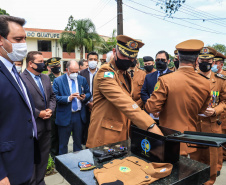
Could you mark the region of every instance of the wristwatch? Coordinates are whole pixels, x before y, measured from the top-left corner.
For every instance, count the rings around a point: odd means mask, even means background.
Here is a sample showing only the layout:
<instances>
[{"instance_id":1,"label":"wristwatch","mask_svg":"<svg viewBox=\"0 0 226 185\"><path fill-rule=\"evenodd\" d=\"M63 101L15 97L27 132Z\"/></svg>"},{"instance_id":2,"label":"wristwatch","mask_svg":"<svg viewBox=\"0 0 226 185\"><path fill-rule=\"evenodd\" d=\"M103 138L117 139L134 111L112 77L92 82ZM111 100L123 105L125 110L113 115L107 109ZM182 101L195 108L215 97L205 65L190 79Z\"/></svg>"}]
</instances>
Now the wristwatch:
<instances>
[{"instance_id":1,"label":"wristwatch","mask_svg":"<svg viewBox=\"0 0 226 185\"><path fill-rule=\"evenodd\" d=\"M148 130L153 128L156 124L157 123L154 123L150 125L147 129Z\"/></svg>"}]
</instances>

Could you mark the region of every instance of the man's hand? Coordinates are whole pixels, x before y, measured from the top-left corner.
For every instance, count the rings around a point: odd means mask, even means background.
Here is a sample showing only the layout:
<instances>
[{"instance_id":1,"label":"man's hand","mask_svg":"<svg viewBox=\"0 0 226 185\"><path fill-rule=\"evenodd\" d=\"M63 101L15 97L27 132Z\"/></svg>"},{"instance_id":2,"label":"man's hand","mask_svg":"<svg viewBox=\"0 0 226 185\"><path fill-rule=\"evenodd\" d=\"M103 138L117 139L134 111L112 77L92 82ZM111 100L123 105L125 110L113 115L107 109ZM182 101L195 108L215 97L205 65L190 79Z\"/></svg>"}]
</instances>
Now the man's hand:
<instances>
[{"instance_id":1,"label":"man's hand","mask_svg":"<svg viewBox=\"0 0 226 185\"><path fill-rule=\"evenodd\" d=\"M3 178L5 179L0 180L0 185L10 185L10 183L8 177Z\"/></svg>"},{"instance_id":2,"label":"man's hand","mask_svg":"<svg viewBox=\"0 0 226 185\"><path fill-rule=\"evenodd\" d=\"M52 115L52 111L53 110L49 109L44 110L46 111L46 116L42 119L49 119Z\"/></svg>"},{"instance_id":3,"label":"man's hand","mask_svg":"<svg viewBox=\"0 0 226 185\"><path fill-rule=\"evenodd\" d=\"M78 98L79 97L79 93L74 93L70 95L69 98L70 103L74 98Z\"/></svg>"},{"instance_id":4,"label":"man's hand","mask_svg":"<svg viewBox=\"0 0 226 185\"><path fill-rule=\"evenodd\" d=\"M76 97L80 100L84 100L86 96L85 94L81 94L81 96Z\"/></svg>"},{"instance_id":5,"label":"man's hand","mask_svg":"<svg viewBox=\"0 0 226 185\"><path fill-rule=\"evenodd\" d=\"M159 135L164 136L163 134L157 125L156 125L152 128L148 129L148 132L151 132Z\"/></svg>"},{"instance_id":6,"label":"man's hand","mask_svg":"<svg viewBox=\"0 0 226 185\"><path fill-rule=\"evenodd\" d=\"M89 102L87 105L89 109L90 113L92 110L93 106L93 102Z\"/></svg>"},{"instance_id":7,"label":"man's hand","mask_svg":"<svg viewBox=\"0 0 226 185\"><path fill-rule=\"evenodd\" d=\"M153 113L153 116L156 118L160 117L159 116L159 112L155 113Z\"/></svg>"},{"instance_id":8,"label":"man's hand","mask_svg":"<svg viewBox=\"0 0 226 185\"><path fill-rule=\"evenodd\" d=\"M207 108L205 112L203 113L208 117L213 116L216 112L214 108Z\"/></svg>"},{"instance_id":9,"label":"man's hand","mask_svg":"<svg viewBox=\"0 0 226 185\"><path fill-rule=\"evenodd\" d=\"M43 111L40 111L39 117L43 119L44 118L45 118L47 113L46 110L41 110Z\"/></svg>"}]
</instances>

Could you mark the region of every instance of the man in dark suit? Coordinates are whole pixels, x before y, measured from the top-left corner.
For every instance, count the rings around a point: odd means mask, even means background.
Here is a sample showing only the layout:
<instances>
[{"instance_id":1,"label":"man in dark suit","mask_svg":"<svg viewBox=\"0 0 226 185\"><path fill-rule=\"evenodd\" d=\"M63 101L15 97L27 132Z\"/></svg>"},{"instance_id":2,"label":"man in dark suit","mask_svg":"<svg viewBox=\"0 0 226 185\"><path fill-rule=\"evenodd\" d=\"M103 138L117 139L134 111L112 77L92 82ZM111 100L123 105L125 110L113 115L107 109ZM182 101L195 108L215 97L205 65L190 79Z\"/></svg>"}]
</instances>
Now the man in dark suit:
<instances>
[{"instance_id":1,"label":"man in dark suit","mask_svg":"<svg viewBox=\"0 0 226 185\"><path fill-rule=\"evenodd\" d=\"M45 63L44 65L44 59L41 52L35 51L30 51L27 55L26 61L27 67L21 75L22 78L25 82L31 94L34 101L35 107L35 118L37 125L38 138L39 142L39 146L41 154L41 160L40 164L35 165L32 177L30 184L35 185L45 185L44 179L48 162L49 153L50 149L51 124L50 116L55 109L56 103L55 95L52 90L50 78L46 75L40 73L44 70Z\"/></svg>"},{"instance_id":2,"label":"man in dark suit","mask_svg":"<svg viewBox=\"0 0 226 185\"><path fill-rule=\"evenodd\" d=\"M79 66L76 61L72 60L67 63L66 68L67 73L55 79L53 83L53 90L56 95L57 104L56 113L56 118L55 122L58 126L59 142L59 155L64 154L68 152L68 144L69 138L72 131L73 141L73 151L78 151L82 149L81 143L82 141L82 134L83 126L86 122L86 113L85 104L91 97L88 84L85 78L79 75L78 76Z\"/></svg>"},{"instance_id":3,"label":"man in dark suit","mask_svg":"<svg viewBox=\"0 0 226 185\"><path fill-rule=\"evenodd\" d=\"M154 90L155 85L157 82L159 76L164 74L172 72L172 71L169 70L167 66L168 65L170 61L169 58L169 54L165 51L161 50L163 51L159 51L156 55L156 61L155 59L156 64L156 68L158 70L154 72L146 75L143 86L142 85L141 94L141 98L145 106L145 104L150 97L152 93ZM158 123L159 118L158 117L154 117L150 112L150 116Z\"/></svg>"},{"instance_id":4,"label":"man in dark suit","mask_svg":"<svg viewBox=\"0 0 226 185\"><path fill-rule=\"evenodd\" d=\"M88 83L91 95L91 99L87 102L86 106L87 116L87 121L84 126L83 133L83 140L82 142L85 146L87 138L88 134L88 130L90 121L90 117L93 105L93 98L92 94L93 88L93 80L95 75L98 70L97 66L98 60L98 54L96 52L92 51L93 52L88 53L87 58L89 67L81 71L80 70L80 75L86 78L87 82Z\"/></svg>"},{"instance_id":5,"label":"man in dark suit","mask_svg":"<svg viewBox=\"0 0 226 185\"><path fill-rule=\"evenodd\" d=\"M0 15L0 88L1 86L0 95L0 161L0 185L9 185L28 184L31 177L34 164L34 137L37 137L37 130L34 115L34 109L31 97L25 83L23 81L20 77L13 62L22 60L26 56L27 50L26 41L25 43L26 35L23 27L25 20L20 18L4 15Z\"/></svg>"}]
</instances>

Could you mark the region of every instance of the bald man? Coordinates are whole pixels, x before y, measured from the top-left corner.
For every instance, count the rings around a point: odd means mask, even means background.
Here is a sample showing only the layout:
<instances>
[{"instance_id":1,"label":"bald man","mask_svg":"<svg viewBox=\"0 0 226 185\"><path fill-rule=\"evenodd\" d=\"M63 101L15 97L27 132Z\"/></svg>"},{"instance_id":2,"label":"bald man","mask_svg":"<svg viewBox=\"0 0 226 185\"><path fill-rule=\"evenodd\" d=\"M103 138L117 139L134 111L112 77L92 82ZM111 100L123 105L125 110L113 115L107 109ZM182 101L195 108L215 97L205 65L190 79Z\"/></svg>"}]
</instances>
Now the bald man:
<instances>
[{"instance_id":1,"label":"bald man","mask_svg":"<svg viewBox=\"0 0 226 185\"><path fill-rule=\"evenodd\" d=\"M59 140L59 155L66 154L68 151L68 144L69 138L72 131L73 141L73 152L78 151L82 149L81 143L82 141L82 132L84 123L86 123L86 112L85 105L87 101L91 98L91 96L88 84L85 78L79 75L78 76L79 67L78 63L73 60L67 62L66 69L67 73L55 79L53 83L53 90L56 96L57 103L56 114L56 119L55 124L59 125L58 126Z\"/></svg>"}]
</instances>

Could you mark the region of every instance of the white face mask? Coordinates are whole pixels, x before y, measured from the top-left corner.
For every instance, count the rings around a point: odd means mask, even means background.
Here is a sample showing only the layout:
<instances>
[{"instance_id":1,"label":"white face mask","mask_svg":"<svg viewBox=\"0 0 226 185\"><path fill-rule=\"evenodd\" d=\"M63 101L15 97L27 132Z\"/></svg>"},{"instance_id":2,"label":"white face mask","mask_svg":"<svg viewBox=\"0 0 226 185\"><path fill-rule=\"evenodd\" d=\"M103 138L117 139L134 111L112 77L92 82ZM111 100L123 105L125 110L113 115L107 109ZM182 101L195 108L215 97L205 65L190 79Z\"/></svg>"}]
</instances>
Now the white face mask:
<instances>
[{"instance_id":1,"label":"white face mask","mask_svg":"<svg viewBox=\"0 0 226 185\"><path fill-rule=\"evenodd\" d=\"M22 67L20 66L15 66L18 73L20 73L22 71Z\"/></svg>"},{"instance_id":2,"label":"white face mask","mask_svg":"<svg viewBox=\"0 0 226 185\"><path fill-rule=\"evenodd\" d=\"M12 47L12 52L10 53L7 52L3 46L2 47L7 54L10 59L15 62L15 61L19 61L24 60L22 59L26 56L27 52L27 44L25 43L12 43L6 39L7 41L11 43Z\"/></svg>"},{"instance_id":3,"label":"white face mask","mask_svg":"<svg viewBox=\"0 0 226 185\"><path fill-rule=\"evenodd\" d=\"M69 76L70 78L74 80L75 79L77 78L78 74L79 73L71 73Z\"/></svg>"},{"instance_id":4,"label":"white face mask","mask_svg":"<svg viewBox=\"0 0 226 185\"><path fill-rule=\"evenodd\" d=\"M89 61L88 64L90 69L95 69L97 66L97 61Z\"/></svg>"}]
</instances>

